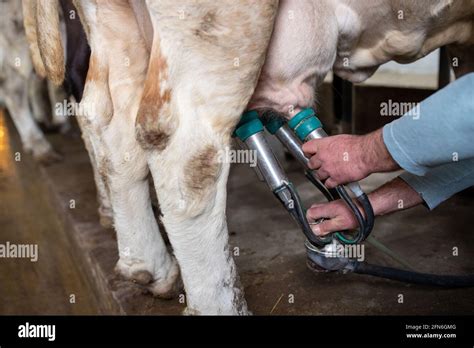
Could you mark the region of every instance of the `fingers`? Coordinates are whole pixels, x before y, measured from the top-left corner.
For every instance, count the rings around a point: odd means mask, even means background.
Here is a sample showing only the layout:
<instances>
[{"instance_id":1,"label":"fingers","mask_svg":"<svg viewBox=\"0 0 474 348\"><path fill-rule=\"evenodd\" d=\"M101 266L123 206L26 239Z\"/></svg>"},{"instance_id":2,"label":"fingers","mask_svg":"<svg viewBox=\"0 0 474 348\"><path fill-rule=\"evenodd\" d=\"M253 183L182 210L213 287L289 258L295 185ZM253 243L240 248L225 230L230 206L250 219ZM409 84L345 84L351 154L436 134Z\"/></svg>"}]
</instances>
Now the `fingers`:
<instances>
[{"instance_id":1,"label":"fingers","mask_svg":"<svg viewBox=\"0 0 474 348\"><path fill-rule=\"evenodd\" d=\"M321 169L317 171L317 175L320 180L324 182L324 181L330 177L330 174L324 170L322 169Z\"/></svg>"},{"instance_id":2,"label":"fingers","mask_svg":"<svg viewBox=\"0 0 474 348\"><path fill-rule=\"evenodd\" d=\"M333 188L334 188L340 184L332 178L331 177L327 179L324 183L325 186L330 189ZM320 179L323 180L325 179Z\"/></svg>"},{"instance_id":3,"label":"fingers","mask_svg":"<svg viewBox=\"0 0 474 348\"><path fill-rule=\"evenodd\" d=\"M360 137L349 135L338 135L334 136L311 140L302 145L302 150L309 159L308 166L310 169L315 171L319 180L323 181L326 187L331 189L341 184L359 180L366 176L364 166L359 153L366 150L360 146ZM349 163L349 151L351 161Z\"/></svg>"},{"instance_id":4,"label":"fingers","mask_svg":"<svg viewBox=\"0 0 474 348\"><path fill-rule=\"evenodd\" d=\"M339 185L339 183L329 176L331 175L323 169L319 169L314 172L319 180L322 181L327 188L333 188Z\"/></svg>"},{"instance_id":5,"label":"fingers","mask_svg":"<svg viewBox=\"0 0 474 348\"><path fill-rule=\"evenodd\" d=\"M334 217L334 209L332 209L333 205L333 201L329 203L315 204L310 207L311 208L307 210L306 216L309 221L318 220L316 219L325 218L330 218Z\"/></svg>"},{"instance_id":6,"label":"fingers","mask_svg":"<svg viewBox=\"0 0 474 348\"><path fill-rule=\"evenodd\" d=\"M342 223L337 219L327 219L329 220L325 220L320 223L316 225L311 225L312 232L319 236L323 236L333 232L340 231L344 229L344 227Z\"/></svg>"},{"instance_id":7,"label":"fingers","mask_svg":"<svg viewBox=\"0 0 474 348\"><path fill-rule=\"evenodd\" d=\"M317 151L319 139L316 139L308 141L307 142L303 144L302 149L306 156L309 157L315 154Z\"/></svg>"},{"instance_id":8,"label":"fingers","mask_svg":"<svg viewBox=\"0 0 474 348\"><path fill-rule=\"evenodd\" d=\"M310 158L308 165L310 169L315 170L319 169L321 167L322 163L317 157L316 155L315 155Z\"/></svg>"},{"instance_id":9,"label":"fingers","mask_svg":"<svg viewBox=\"0 0 474 348\"><path fill-rule=\"evenodd\" d=\"M326 138L324 139L317 139L311 140L303 144L302 149L306 156L310 158L309 161L308 166L311 170L315 170L318 178L322 181L326 180L330 177L330 173L326 171L326 170L322 168L323 164L321 157L317 152L321 146L323 146L324 142Z\"/></svg>"},{"instance_id":10,"label":"fingers","mask_svg":"<svg viewBox=\"0 0 474 348\"><path fill-rule=\"evenodd\" d=\"M310 224L312 230L316 235L321 236L334 232L353 228L354 222L350 217L351 213L342 201L338 200L332 202L313 205L307 212L306 216ZM322 218L326 219L318 224L311 224L312 221L316 221Z\"/></svg>"}]
</instances>

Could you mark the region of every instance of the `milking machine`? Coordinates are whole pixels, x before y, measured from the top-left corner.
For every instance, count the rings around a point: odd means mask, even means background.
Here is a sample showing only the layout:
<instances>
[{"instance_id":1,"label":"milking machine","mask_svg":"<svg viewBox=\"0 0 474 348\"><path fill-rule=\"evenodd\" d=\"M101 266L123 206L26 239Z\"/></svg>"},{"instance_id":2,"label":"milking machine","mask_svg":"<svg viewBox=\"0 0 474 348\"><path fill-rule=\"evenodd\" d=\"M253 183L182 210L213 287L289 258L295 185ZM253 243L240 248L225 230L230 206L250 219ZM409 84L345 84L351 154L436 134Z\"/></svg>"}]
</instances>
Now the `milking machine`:
<instances>
[{"instance_id":1,"label":"milking machine","mask_svg":"<svg viewBox=\"0 0 474 348\"><path fill-rule=\"evenodd\" d=\"M411 283L452 287L474 286L474 275L460 276L426 274L370 264L364 261L360 261L354 256L349 257L340 253L343 247L349 245L354 246L363 242L369 237L374 225L374 213L368 198L357 182L339 186L334 189L327 189L319 179L315 171L309 168L309 160L304 154L301 147L304 142L314 139L319 139L328 136L322 126L313 109L309 108L301 111L288 122L278 113L270 109L259 112L254 110L244 113L233 135L248 149L257 152L257 165L255 169L259 178L264 181L275 196L298 224L306 238L305 245L307 253L308 265L312 270L321 272L338 271L344 273L351 272L376 276ZM342 199L354 215L358 223L358 228L354 231L339 231L324 237L316 236L311 229L311 225L321 223L324 219L309 223L306 217L306 211L295 187L291 182L275 156L264 134L264 129L277 138L303 167L307 178L317 189L321 191L328 201ZM352 192L354 199L350 195L348 191Z\"/></svg>"}]
</instances>

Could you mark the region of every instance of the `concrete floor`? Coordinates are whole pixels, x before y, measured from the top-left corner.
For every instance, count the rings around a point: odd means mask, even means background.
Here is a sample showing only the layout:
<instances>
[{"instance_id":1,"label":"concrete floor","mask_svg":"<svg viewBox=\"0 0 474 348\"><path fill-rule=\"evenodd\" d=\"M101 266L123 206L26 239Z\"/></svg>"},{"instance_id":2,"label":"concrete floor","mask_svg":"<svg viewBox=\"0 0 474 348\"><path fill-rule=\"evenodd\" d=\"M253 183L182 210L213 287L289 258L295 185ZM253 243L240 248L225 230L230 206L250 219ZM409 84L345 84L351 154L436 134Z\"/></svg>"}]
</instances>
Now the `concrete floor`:
<instances>
[{"instance_id":1,"label":"concrete floor","mask_svg":"<svg viewBox=\"0 0 474 348\"><path fill-rule=\"evenodd\" d=\"M0 314L97 314L97 305L92 290L70 252L73 247L66 237L55 211L47 198L49 195L39 173L36 165L28 155L21 154L21 161L15 162L13 155L21 149L17 133L10 134L6 126L6 119L0 109L0 243L38 244L38 262L32 262L28 259L6 258L0 259Z\"/></svg>"},{"instance_id":2,"label":"concrete floor","mask_svg":"<svg viewBox=\"0 0 474 348\"><path fill-rule=\"evenodd\" d=\"M64 295L74 290L87 300L73 307L87 313L94 312L94 300L108 292L112 301L117 301L119 309L101 310L102 313L153 314L179 314L185 306L176 299L167 301L153 298L137 285L118 279L112 271L117 255L113 231L102 229L98 224L94 187L90 166L80 138L51 137L54 145L66 156L63 162L40 170L25 155L25 162L30 161L27 168L14 162L2 167L2 187L1 240L15 236L21 228L24 240L37 240L45 247L58 240L62 242L40 256L47 267L54 267L54 271L41 272L39 264L22 267L18 262L10 263L0 259L0 314L11 313L46 312L64 301ZM409 285L362 275L330 273L314 274L306 268L302 234L263 183L258 182L254 173L247 165L236 164L232 167L228 188L228 206L227 213L231 247L239 247L239 256L235 257L250 309L257 315L311 314L322 315L348 314L355 315L380 314L471 314L474 310L474 289L448 290ZM454 197L430 213L422 207L377 219L373 235L401 255L419 271L438 273L474 274L473 251L474 199L472 194ZM285 166L306 204L323 200L301 174L295 162L288 162ZM25 202L34 199L45 203L50 198L57 214L61 216L62 226L53 218L54 214L40 211L35 215ZM372 263L396 266L392 260L368 245L366 249L367 259ZM387 174L368 177L362 184L364 189L371 190L390 178ZM55 188L49 194L38 189L41 174L49 190ZM67 209L67 203L72 196L77 202L76 209ZM6 161L10 153L18 149L3 150L1 160ZM40 274L41 282L30 280L34 273ZM453 246L459 247L459 256L452 256ZM78 313L64 308L57 312ZM38 235L39 225L47 232ZM403 303L397 302L400 294L405 298ZM9 188L12 182L17 182L16 189ZM27 216L32 220L28 223L23 223ZM83 254L88 262L80 261ZM89 265L76 269L75 265ZM39 283L42 291L35 291ZM10 174L5 174L3 168L7 168Z\"/></svg>"}]
</instances>

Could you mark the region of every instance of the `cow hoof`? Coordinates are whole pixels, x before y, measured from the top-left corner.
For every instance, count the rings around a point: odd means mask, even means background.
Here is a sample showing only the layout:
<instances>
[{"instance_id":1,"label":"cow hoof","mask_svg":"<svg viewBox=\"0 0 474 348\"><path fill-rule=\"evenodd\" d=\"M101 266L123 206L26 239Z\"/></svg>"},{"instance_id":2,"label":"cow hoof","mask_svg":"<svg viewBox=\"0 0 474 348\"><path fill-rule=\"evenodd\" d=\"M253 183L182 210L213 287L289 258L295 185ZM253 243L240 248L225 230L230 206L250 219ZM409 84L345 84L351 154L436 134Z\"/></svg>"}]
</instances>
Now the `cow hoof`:
<instances>
[{"instance_id":1,"label":"cow hoof","mask_svg":"<svg viewBox=\"0 0 474 348\"><path fill-rule=\"evenodd\" d=\"M141 262L134 263L130 265L120 260L116 263L115 272L120 275L123 279L131 281L140 285L146 286L147 290L154 296L163 299L171 299L177 296L181 291L182 293L183 286L180 275L180 271L177 263L174 259L170 270L168 272L166 278L157 279L153 277L152 273L146 269L145 264Z\"/></svg>"},{"instance_id":2,"label":"cow hoof","mask_svg":"<svg viewBox=\"0 0 474 348\"><path fill-rule=\"evenodd\" d=\"M132 275L132 281L137 283L141 285L145 285L149 284L152 280L152 274L147 271L138 271Z\"/></svg>"},{"instance_id":3,"label":"cow hoof","mask_svg":"<svg viewBox=\"0 0 474 348\"><path fill-rule=\"evenodd\" d=\"M197 310L193 309L189 307L187 307L183 310L182 315L189 316L194 316L201 315L201 312Z\"/></svg>"},{"instance_id":4,"label":"cow hoof","mask_svg":"<svg viewBox=\"0 0 474 348\"><path fill-rule=\"evenodd\" d=\"M124 263L119 260L115 267L115 272L120 275L123 279L131 281L137 283L141 285L146 285L150 283L153 278L152 273L144 269L144 263L141 262L130 265Z\"/></svg>"},{"instance_id":5,"label":"cow hoof","mask_svg":"<svg viewBox=\"0 0 474 348\"><path fill-rule=\"evenodd\" d=\"M196 316L204 314L200 311L199 310L188 307L187 307L183 310L182 315L187 316ZM249 316L253 316L253 312L252 312L248 310L244 310L244 311L238 313L238 315L242 315L243 316L247 315Z\"/></svg>"},{"instance_id":6,"label":"cow hoof","mask_svg":"<svg viewBox=\"0 0 474 348\"><path fill-rule=\"evenodd\" d=\"M152 293L153 296L163 299L171 299L176 297L183 292L184 287L180 275L180 271L178 266L175 260L174 260L172 268L168 274L168 277L165 279L159 279L154 281L148 286L148 290Z\"/></svg>"},{"instance_id":7,"label":"cow hoof","mask_svg":"<svg viewBox=\"0 0 474 348\"><path fill-rule=\"evenodd\" d=\"M109 208L105 208L101 206L98 208L99 220L101 226L107 229L109 228L113 228L113 217L112 210Z\"/></svg>"},{"instance_id":8,"label":"cow hoof","mask_svg":"<svg viewBox=\"0 0 474 348\"><path fill-rule=\"evenodd\" d=\"M64 158L54 150L49 142L44 138L39 138L37 139L29 139L23 142L23 148L24 152L32 155L36 162L40 163L44 165L48 165L62 160Z\"/></svg>"},{"instance_id":9,"label":"cow hoof","mask_svg":"<svg viewBox=\"0 0 474 348\"><path fill-rule=\"evenodd\" d=\"M47 151L40 153L33 153L33 157L37 162L47 166L48 165L61 161L63 157L55 151L51 149Z\"/></svg>"},{"instance_id":10,"label":"cow hoof","mask_svg":"<svg viewBox=\"0 0 474 348\"><path fill-rule=\"evenodd\" d=\"M60 123L59 126L59 133L63 135L66 135L71 132L72 128L70 122L65 121L67 122Z\"/></svg>"},{"instance_id":11,"label":"cow hoof","mask_svg":"<svg viewBox=\"0 0 474 348\"><path fill-rule=\"evenodd\" d=\"M104 215L100 215L99 222L102 227L108 229L113 228L113 217L111 216Z\"/></svg>"}]
</instances>

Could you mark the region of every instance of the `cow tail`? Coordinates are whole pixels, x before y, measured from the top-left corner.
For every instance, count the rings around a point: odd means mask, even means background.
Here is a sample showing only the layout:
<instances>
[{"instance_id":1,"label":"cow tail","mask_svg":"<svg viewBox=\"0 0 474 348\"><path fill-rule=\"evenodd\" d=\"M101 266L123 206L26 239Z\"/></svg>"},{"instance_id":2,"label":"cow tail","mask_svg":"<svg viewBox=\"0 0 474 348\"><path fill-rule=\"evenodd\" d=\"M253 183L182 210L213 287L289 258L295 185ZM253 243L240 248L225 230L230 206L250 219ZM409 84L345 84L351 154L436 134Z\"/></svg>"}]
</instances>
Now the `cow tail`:
<instances>
[{"instance_id":1,"label":"cow tail","mask_svg":"<svg viewBox=\"0 0 474 348\"><path fill-rule=\"evenodd\" d=\"M23 0L22 2L23 20L26 36L33 65L36 72L40 77L45 78L46 76L46 71L41 57L39 48L38 43L37 33L36 16L36 0Z\"/></svg>"},{"instance_id":2,"label":"cow tail","mask_svg":"<svg viewBox=\"0 0 474 348\"><path fill-rule=\"evenodd\" d=\"M64 79L65 71L65 61L60 29L59 4L57 0L37 0L36 5L36 28L39 50L45 69L47 77L56 85L61 85Z\"/></svg>"}]
</instances>

